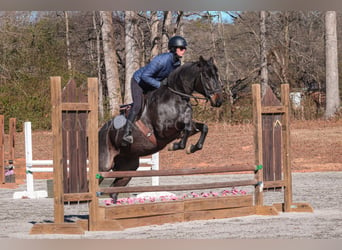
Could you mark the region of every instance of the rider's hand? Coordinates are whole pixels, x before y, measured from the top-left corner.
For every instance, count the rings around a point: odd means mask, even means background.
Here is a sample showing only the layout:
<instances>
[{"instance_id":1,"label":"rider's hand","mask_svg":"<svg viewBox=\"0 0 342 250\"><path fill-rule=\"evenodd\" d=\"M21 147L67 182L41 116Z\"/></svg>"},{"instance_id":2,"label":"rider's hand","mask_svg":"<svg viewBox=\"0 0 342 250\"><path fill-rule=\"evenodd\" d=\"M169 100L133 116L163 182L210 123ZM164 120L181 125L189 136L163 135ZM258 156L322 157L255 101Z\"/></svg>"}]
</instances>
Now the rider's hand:
<instances>
[{"instance_id":1,"label":"rider's hand","mask_svg":"<svg viewBox=\"0 0 342 250\"><path fill-rule=\"evenodd\" d=\"M167 78L163 79L161 82L161 86L167 86L168 84Z\"/></svg>"}]
</instances>

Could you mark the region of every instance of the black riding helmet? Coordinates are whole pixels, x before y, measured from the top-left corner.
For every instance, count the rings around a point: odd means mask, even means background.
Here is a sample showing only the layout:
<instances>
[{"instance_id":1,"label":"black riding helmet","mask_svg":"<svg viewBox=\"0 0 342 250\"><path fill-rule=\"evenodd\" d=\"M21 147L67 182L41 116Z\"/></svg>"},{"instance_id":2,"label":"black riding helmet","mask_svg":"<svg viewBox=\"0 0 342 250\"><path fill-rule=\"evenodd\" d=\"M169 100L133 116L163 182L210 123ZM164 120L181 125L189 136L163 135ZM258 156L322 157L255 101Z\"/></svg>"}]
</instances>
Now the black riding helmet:
<instances>
[{"instance_id":1,"label":"black riding helmet","mask_svg":"<svg viewBox=\"0 0 342 250\"><path fill-rule=\"evenodd\" d=\"M183 37L179 36L174 36L170 38L168 44L168 49L173 52L175 52L177 47L182 47L186 48L187 47L187 43L185 39Z\"/></svg>"}]
</instances>

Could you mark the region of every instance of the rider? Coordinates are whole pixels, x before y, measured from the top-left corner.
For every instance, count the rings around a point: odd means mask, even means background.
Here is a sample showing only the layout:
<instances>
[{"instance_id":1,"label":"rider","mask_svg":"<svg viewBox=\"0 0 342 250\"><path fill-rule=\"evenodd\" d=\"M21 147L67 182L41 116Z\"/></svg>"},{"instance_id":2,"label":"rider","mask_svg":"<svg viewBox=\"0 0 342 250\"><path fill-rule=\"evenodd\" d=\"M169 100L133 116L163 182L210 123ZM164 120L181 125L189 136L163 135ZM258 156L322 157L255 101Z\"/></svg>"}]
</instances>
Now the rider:
<instances>
[{"instance_id":1,"label":"rider","mask_svg":"<svg viewBox=\"0 0 342 250\"><path fill-rule=\"evenodd\" d=\"M186 40L180 36L174 36L169 39L168 46L169 52L164 53L157 56L152 59L149 64L137 70L133 75L131 82L131 92L132 96L133 104L129 112L124 134L122 140L122 145L126 146L133 143L132 126L134 122L136 117L140 112L143 100L143 95L150 91L154 90L165 84L163 80L167 78L170 73L175 69L181 65L180 60L184 54L186 50L187 44Z\"/></svg>"}]
</instances>

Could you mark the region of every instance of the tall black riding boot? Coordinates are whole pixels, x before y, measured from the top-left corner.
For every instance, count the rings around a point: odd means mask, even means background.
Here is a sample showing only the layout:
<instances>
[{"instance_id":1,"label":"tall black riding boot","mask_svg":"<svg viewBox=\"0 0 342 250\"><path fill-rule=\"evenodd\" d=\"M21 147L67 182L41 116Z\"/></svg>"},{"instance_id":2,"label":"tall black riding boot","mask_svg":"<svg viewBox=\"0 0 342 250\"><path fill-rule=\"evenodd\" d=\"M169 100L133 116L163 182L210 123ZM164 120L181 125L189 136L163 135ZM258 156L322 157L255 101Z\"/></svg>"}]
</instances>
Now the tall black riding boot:
<instances>
[{"instance_id":1,"label":"tall black riding boot","mask_svg":"<svg viewBox=\"0 0 342 250\"><path fill-rule=\"evenodd\" d=\"M126 123L124 134L122 140L122 146L128 146L128 144L132 144L133 143L132 128L132 122L128 120L127 121L127 125Z\"/></svg>"},{"instance_id":2,"label":"tall black riding boot","mask_svg":"<svg viewBox=\"0 0 342 250\"><path fill-rule=\"evenodd\" d=\"M131 109L128 115L124 133L122 140L122 146L128 146L128 145L133 143L133 139L132 132L134 122L136 117L136 113Z\"/></svg>"}]
</instances>

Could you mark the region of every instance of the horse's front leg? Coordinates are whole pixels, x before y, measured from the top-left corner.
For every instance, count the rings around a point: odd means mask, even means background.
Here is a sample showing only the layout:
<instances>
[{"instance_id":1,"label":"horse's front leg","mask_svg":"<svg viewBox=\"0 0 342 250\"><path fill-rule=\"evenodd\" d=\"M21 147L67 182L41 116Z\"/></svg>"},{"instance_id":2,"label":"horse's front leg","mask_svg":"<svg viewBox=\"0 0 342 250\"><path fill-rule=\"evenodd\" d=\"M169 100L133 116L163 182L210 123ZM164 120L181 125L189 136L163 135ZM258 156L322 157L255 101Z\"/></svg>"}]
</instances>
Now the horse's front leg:
<instances>
[{"instance_id":1,"label":"horse's front leg","mask_svg":"<svg viewBox=\"0 0 342 250\"><path fill-rule=\"evenodd\" d=\"M137 156L132 155L124 156L119 155L114 159L115 163L114 170L117 171L136 171L139 166L139 157ZM132 177L117 177L119 178L115 178L115 179L110 186L113 187L123 187L127 185L130 181ZM113 203L116 204L117 203L118 195L120 193L110 193L110 197L113 199Z\"/></svg>"},{"instance_id":2,"label":"horse's front leg","mask_svg":"<svg viewBox=\"0 0 342 250\"><path fill-rule=\"evenodd\" d=\"M194 145L190 145L186 151L188 154L193 153L197 151L202 149L206 137L208 133L208 126L205 124L197 122L193 122L193 129L191 135L198 133L196 132L201 132L201 134L196 144Z\"/></svg>"},{"instance_id":3,"label":"horse's front leg","mask_svg":"<svg viewBox=\"0 0 342 250\"><path fill-rule=\"evenodd\" d=\"M184 129L183 134L183 136L182 136L180 141L178 142L177 142L170 144L169 149L169 151L173 151L183 149L185 149L187 141L190 135L191 131L192 130L188 130Z\"/></svg>"},{"instance_id":4,"label":"horse's front leg","mask_svg":"<svg viewBox=\"0 0 342 250\"><path fill-rule=\"evenodd\" d=\"M114 187L118 187L125 186L130 182L131 178L127 177L125 178L115 178L115 179L111 185L109 186ZM115 204L117 203L117 201L119 193L110 193L110 197L113 199L112 203Z\"/></svg>"},{"instance_id":5,"label":"horse's front leg","mask_svg":"<svg viewBox=\"0 0 342 250\"><path fill-rule=\"evenodd\" d=\"M174 143L169 146L169 151L179 150L181 149L185 149L188 138L192 135L193 128L192 121L192 109L190 105L187 105L185 111L178 121L179 122L184 124L183 133L183 134L180 141Z\"/></svg>"}]
</instances>

